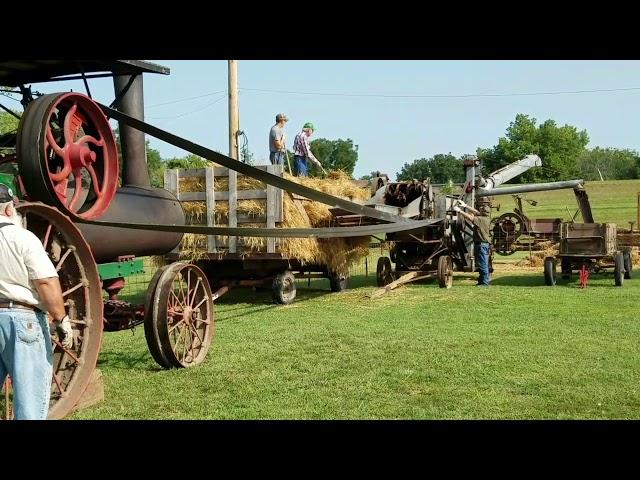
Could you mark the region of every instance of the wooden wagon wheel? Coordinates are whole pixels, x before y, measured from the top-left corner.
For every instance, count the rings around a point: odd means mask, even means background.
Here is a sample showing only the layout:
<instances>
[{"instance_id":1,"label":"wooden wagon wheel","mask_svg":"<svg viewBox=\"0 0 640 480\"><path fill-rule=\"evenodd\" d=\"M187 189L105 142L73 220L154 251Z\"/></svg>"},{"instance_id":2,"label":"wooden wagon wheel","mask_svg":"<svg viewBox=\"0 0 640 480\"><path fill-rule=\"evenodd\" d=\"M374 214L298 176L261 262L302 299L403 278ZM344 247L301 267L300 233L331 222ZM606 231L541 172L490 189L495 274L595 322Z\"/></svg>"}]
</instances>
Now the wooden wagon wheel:
<instances>
[{"instance_id":1,"label":"wooden wagon wheel","mask_svg":"<svg viewBox=\"0 0 640 480\"><path fill-rule=\"evenodd\" d=\"M438 264L437 275L438 279L439 287L448 289L451 288L453 279L453 265L451 257L448 255L443 255L438 258Z\"/></svg>"},{"instance_id":2,"label":"wooden wagon wheel","mask_svg":"<svg viewBox=\"0 0 640 480\"><path fill-rule=\"evenodd\" d=\"M290 304L294 301L297 292L295 282L295 278L292 272L288 270L278 273L274 278L272 284L272 298L278 303L286 305Z\"/></svg>"},{"instance_id":3,"label":"wooden wagon wheel","mask_svg":"<svg viewBox=\"0 0 640 480\"><path fill-rule=\"evenodd\" d=\"M195 265L177 262L161 269L156 280L151 303L151 315L145 314L145 331L150 350L155 360L165 368L181 368L194 366L203 362L211 345L215 331L215 314L210 285L203 271Z\"/></svg>"}]
</instances>

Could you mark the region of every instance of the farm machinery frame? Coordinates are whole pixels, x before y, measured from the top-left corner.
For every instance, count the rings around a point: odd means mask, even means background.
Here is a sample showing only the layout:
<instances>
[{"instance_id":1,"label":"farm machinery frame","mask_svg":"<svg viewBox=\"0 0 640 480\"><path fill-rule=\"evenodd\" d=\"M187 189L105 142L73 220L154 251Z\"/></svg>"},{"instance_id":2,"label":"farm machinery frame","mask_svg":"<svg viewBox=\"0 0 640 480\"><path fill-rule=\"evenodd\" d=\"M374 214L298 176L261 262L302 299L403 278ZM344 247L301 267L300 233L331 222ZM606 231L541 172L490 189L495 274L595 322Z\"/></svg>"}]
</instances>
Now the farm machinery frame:
<instances>
[{"instance_id":1,"label":"farm machinery frame","mask_svg":"<svg viewBox=\"0 0 640 480\"><path fill-rule=\"evenodd\" d=\"M386 238L391 244L389 257L383 256L378 259L376 279L378 286L387 290L407 282L436 277L440 288L449 288L453 285L453 271L470 272L475 271L475 260L473 250L473 225L452 210L458 199L479 209L481 205L491 206L493 196L570 188L582 188L583 180L574 180L548 183L516 185L496 188L529 169L543 164L537 155L529 155L486 176L481 175L481 165L476 156L468 156L463 162L466 179L460 195L446 194L428 180L420 182L389 182L386 175L374 179L375 190L369 204L407 218L419 220L429 219L434 222L419 229L388 234ZM502 227L508 219L503 218ZM490 256L490 270L493 263Z\"/></svg>"}]
</instances>

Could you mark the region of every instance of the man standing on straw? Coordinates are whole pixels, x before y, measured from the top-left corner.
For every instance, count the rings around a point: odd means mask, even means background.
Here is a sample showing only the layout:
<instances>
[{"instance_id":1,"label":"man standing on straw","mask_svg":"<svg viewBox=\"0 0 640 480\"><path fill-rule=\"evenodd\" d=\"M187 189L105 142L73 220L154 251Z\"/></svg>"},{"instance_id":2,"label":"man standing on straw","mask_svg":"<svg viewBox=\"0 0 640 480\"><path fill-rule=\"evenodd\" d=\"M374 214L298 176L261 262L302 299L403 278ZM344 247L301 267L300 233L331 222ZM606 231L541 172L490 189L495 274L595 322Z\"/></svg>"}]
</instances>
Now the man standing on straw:
<instances>
[{"instance_id":1,"label":"man standing on straw","mask_svg":"<svg viewBox=\"0 0 640 480\"><path fill-rule=\"evenodd\" d=\"M283 113L276 114L276 124L271 128L269 136L270 160L271 164L284 165L285 147L285 141L284 124L288 121L288 117Z\"/></svg>"},{"instance_id":2,"label":"man standing on straw","mask_svg":"<svg viewBox=\"0 0 640 480\"><path fill-rule=\"evenodd\" d=\"M307 159L309 159L324 171L324 170L321 164L313 154L310 149L309 138L313 133L315 129L312 122L305 123L301 132L296 135L293 146L294 158L294 165L295 175L307 177L308 171L308 166Z\"/></svg>"}]
</instances>

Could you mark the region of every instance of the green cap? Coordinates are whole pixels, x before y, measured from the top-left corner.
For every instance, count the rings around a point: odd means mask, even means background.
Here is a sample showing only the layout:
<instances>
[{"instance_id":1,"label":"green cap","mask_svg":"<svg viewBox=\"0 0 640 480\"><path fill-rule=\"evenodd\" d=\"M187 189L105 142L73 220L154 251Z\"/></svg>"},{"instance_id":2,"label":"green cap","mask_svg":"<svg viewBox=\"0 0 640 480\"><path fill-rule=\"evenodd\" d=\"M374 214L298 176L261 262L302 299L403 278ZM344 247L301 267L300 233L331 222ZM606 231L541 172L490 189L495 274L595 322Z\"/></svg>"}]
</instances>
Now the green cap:
<instances>
[{"instance_id":1,"label":"green cap","mask_svg":"<svg viewBox=\"0 0 640 480\"><path fill-rule=\"evenodd\" d=\"M304 124L303 129L307 129L308 128L314 130L315 130L314 124L310 122L308 122Z\"/></svg>"}]
</instances>

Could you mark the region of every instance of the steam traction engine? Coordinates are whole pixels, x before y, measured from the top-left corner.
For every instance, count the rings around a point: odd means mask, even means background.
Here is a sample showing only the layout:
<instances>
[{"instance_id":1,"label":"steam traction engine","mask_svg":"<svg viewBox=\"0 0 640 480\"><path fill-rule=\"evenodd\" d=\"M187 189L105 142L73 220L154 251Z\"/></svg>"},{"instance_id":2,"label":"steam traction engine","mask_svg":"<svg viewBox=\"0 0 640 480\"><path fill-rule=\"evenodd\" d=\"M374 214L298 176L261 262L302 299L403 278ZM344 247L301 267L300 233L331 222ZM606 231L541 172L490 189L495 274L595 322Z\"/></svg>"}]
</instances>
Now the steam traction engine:
<instances>
[{"instance_id":1,"label":"steam traction engine","mask_svg":"<svg viewBox=\"0 0 640 480\"><path fill-rule=\"evenodd\" d=\"M49 418L61 418L71 411L86 388L98 357L103 328L108 331L129 328L144 322L145 335L152 357L164 368L187 367L202 363L214 336L214 310L211 290L207 278L197 266L178 262L159 268L148 286L145 305L130 305L117 300L117 294L124 286L127 276L142 269L141 256L165 254L177 246L183 234L90 225L72 222L70 218L104 221L185 225L185 216L179 202L166 190L151 187L147 171L144 133L125 125L120 124L123 164L121 187L117 146L109 121L101 109L89 96L78 93L56 93L34 97L25 83L41 82L82 72L82 78L92 78L88 72L109 71L113 76L117 108L135 118L143 119L143 72L168 74L166 67L138 61L77 62L42 61L38 62L3 62L0 69L0 85L21 88L23 109L17 132L0 136L0 181L18 192L20 212L27 228L40 238L59 274L66 306L74 331L74 347L66 350L54 335L54 368Z\"/></svg>"}]
</instances>

